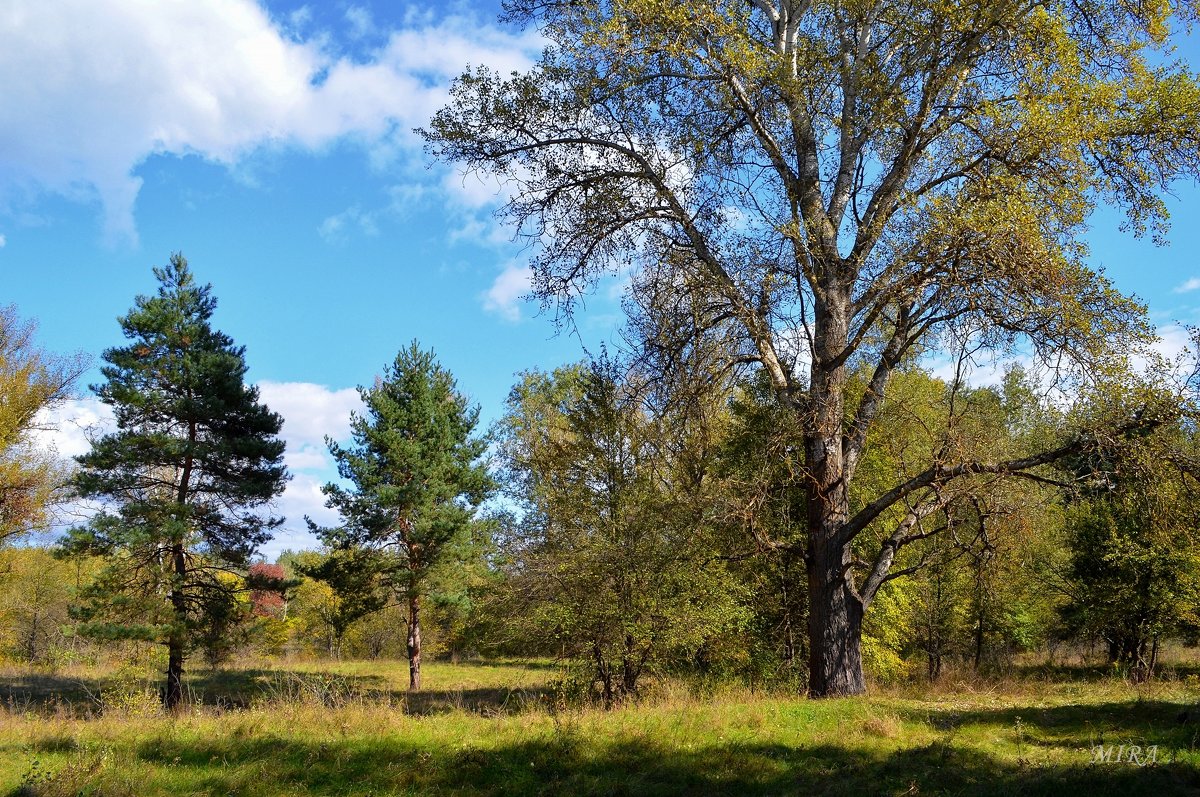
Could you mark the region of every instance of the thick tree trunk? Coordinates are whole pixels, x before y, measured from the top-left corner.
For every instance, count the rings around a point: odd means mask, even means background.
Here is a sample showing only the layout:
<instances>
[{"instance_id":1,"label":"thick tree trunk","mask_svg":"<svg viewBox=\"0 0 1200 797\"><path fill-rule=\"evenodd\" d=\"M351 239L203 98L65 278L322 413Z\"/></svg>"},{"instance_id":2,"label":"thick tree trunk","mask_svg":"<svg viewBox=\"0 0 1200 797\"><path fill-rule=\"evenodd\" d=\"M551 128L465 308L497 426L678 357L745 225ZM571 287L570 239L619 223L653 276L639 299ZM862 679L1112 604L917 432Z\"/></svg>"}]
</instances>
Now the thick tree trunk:
<instances>
[{"instance_id":1,"label":"thick tree trunk","mask_svg":"<svg viewBox=\"0 0 1200 797\"><path fill-rule=\"evenodd\" d=\"M841 539L848 519L849 505L843 449L844 421L845 365L838 360L847 345L848 295L834 285L816 303L814 354L810 380L805 458L808 471L807 504L809 615L809 692L814 697L855 695L865 692L861 653L861 636L864 605L851 584L849 540Z\"/></svg>"},{"instance_id":2,"label":"thick tree trunk","mask_svg":"<svg viewBox=\"0 0 1200 797\"><path fill-rule=\"evenodd\" d=\"M809 693L814 697L850 696L864 693L866 689L862 666L861 643L863 608L861 601L849 589L843 574L842 557L831 551L829 556L812 555L809 567L810 608L809 617Z\"/></svg>"},{"instance_id":3,"label":"thick tree trunk","mask_svg":"<svg viewBox=\"0 0 1200 797\"><path fill-rule=\"evenodd\" d=\"M410 691L419 691L421 687L421 657L420 612L419 597L415 594L409 594L409 616L407 646L407 652L409 660L410 676Z\"/></svg>"}]
</instances>

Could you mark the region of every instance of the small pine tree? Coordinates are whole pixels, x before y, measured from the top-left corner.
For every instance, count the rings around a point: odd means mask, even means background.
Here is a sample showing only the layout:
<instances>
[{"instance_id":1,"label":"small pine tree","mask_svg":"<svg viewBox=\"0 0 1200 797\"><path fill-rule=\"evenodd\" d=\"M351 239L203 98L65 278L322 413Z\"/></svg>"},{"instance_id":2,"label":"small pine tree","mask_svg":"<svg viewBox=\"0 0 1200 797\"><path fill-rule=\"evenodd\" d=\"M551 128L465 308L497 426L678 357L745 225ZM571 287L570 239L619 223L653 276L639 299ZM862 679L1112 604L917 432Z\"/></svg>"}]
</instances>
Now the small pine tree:
<instances>
[{"instance_id":1,"label":"small pine tree","mask_svg":"<svg viewBox=\"0 0 1200 797\"><path fill-rule=\"evenodd\" d=\"M245 579L228 576L243 571L253 553L283 519L264 516L261 510L285 487L284 443L277 438L283 420L260 402L256 387L246 384L244 349L209 324L216 306L210 286L198 286L183 256L175 253L167 267L153 270L159 282L157 296L139 296L132 311L118 320L129 345L109 349L103 354L105 382L91 388L115 414L116 430L94 441L90 452L77 458L80 468L73 482L79 497L100 501L103 508L85 527L71 529L62 547L65 555L93 553L105 556L108 564L75 611L84 633L98 638L155 640L168 648L168 664L164 703L169 710L181 703L183 665L187 653L226 621L233 594L246 589Z\"/></svg>"},{"instance_id":2,"label":"small pine tree","mask_svg":"<svg viewBox=\"0 0 1200 797\"><path fill-rule=\"evenodd\" d=\"M408 605L407 651L410 664L410 690L421 688L421 610L431 572L446 560L469 530L475 508L495 489L480 459L487 444L474 434L479 412L457 390L453 376L438 364L432 351L422 351L416 341L400 353L371 389L358 388L367 412L352 417L352 443L348 448L328 441L341 476L354 484L351 490L332 483L324 486L328 506L339 511L345 525L332 529L313 529L333 548L377 553L392 585Z\"/></svg>"}]
</instances>

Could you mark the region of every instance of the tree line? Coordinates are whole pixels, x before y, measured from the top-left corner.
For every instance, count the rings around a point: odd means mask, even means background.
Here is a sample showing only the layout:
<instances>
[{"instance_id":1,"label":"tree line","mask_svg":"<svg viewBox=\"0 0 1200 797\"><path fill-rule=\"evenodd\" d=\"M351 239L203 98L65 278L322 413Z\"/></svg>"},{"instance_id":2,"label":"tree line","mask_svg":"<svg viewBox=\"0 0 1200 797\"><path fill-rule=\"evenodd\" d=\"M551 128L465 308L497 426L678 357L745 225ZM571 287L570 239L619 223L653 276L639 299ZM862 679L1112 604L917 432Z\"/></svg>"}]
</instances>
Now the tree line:
<instances>
[{"instance_id":1,"label":"tree line","mask_svg":"<svg viewBox=\"0 0 1200 797\"><path fill-rule=\"evenodd\" d=\"M806 0L508 0L505 15L546 42L540 58L526 73L466 72L422 131L430 157L499 179L508 186L497 216L531 244L532 294L569 324L576 300L605 279L627 283L625 345L575 369L524 375L496 429L503 510L482 521L475 510L493 486L471 457L480 452L470 411L442 370L414 346L365 391L367 411L348 448L333 447L347 485L326 493L344 520L322 531L330 554L323 581L340 595L346 626L401 594L405 602L412 685L419 685L423 589L433 588L436 558L456 556L468 516L487 529L471 539L491 540L476 559L488 596L471 605L479 635L585 662L592 686L609 702L635 692L645 672L668 667L723 668L740 657L760 664L779 654L815 697L861 694L868 670L897 669L918 649L935 677L950 658L968 656L979 668L999 645L1036 644L1056 622L1104 641L1107 656L1142 673L1152 671L1163 635L1191 633L1194 375L1154 353L1155 334L1142 305L1117 290L1090 262L1081 237L1099 204L1124 211L1128 229L1161 237L1174 181L1200 170L1200 84L1172 50L1172 32L1195 21L1191 6L1082 0L1058 6L987 0L972 5L917 1L813 4ZM246 577L249 554L275 522L259 512L280 487L278 420L241 384L241 351L201 323L177 339L156 325L154 299L123 320L132 345L109 351L101 398L113 402L121 430L81 459L78 492L110 503L66 548L120 559L90 595L117 594L153 570L157 616L121 626L166 639L168 649L209 627ZM162 307L211 309L207 291L160 274ZM1026 371L1011 371L999 388L973 386L969 371L996 358L1025 358ZM215 377L221 397L194 394L209 368L238 378ZM99 610L138 602L98 602L89 627L118 633ZM399 435L388 425L439 418Z\"/></svg>"},{"instance_id":2,"label":"tree line","mask_svg":"<svg viewBox=\"0 0 1200 797\"><path fill-rule=\"evenodd\" d=\"M651 372L638 357L609 354L551 370L520 373L500 418L486 434L452 375L414 341L367 387L360 388L364 410L352 417L350 441L327 441L343 481L323 487L341 522L328 528L308 522L322 550L286 553L270 564L255 553L282 521L268 511L285 482L280 420L245 382L244 350L210 324L217 301L178 254L155 274L160 287L119 320L128 344L106 350L96 395L113 408L116 429L94 439L62 488L43 468L43 506L3 525L7 537L35 526L55 493L95 501L94 513L50 549L14 546L0 550L0 645L12 659L53 663L119 651L163 649L166 659L165 705L181 704L185 660L199 653L213 666L235 655L316 655L408 658L411 689L420 689L424 631L431 628L437 655L545 655L569 664L579 691L611 705L637 695L649 676L673 675L801 686L809 682L814 614L811 609L803 433L762 374L721 371L700 351L676 373ZM1200 633L1196 427L1185 420L1119 429L1028 470L1020 479L982 470L943 488L940 507L911 522L861 630L865 672L882 679L941 675L947 665L985 671L1006 667L1017 654L1069 643L1098 645L1105 660L1139 678L1152 676L1165 640L1192 642ZM949 457L1020 459L1071 440L1085 417L1111 418L1121 393L1053 400L1035 374L1011 365L995 387L937 377L915 357L897 367L889 399L866 442L851 506L868 506L893 484ZM27 345L4 359L10 372L23 361L23 396L42 379L58 386L66 374L37 366L41 354ZM888 523L904 523L905 510L895 509L851 546L856 561L896 539ZM27 437L4 450L16 473L34 450ZM870 374L859 368L848 377L848 391L869 390ZM40 390L42 408L66 395L60 387Z\"/></svg>"}]
</instances>

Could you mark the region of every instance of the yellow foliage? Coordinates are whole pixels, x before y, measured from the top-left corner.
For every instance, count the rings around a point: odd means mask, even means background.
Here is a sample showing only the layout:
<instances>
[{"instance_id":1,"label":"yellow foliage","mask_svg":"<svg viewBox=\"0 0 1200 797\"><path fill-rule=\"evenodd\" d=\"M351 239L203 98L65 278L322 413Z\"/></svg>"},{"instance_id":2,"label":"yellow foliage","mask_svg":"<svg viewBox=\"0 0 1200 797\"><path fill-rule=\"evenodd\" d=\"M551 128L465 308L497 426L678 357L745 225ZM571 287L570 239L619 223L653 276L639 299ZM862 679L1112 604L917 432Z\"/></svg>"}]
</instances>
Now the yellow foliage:
<instances>
[{"instance_id":1,"label":"yellow foliage","mask_svg":"<svg viewBox=\"0 0 1200 797\"><path fill-rule=\"evenodd\" d=\"M38 414L65 399L71 384L81 370L81 360L56 358L38 349L33 341L34 325L20 321L12 307L0 308L0 541L45 522L47 509L61 480L63 468L49 455L35 446L29 436L36 426Z\"/></svg>"}]
</instances>

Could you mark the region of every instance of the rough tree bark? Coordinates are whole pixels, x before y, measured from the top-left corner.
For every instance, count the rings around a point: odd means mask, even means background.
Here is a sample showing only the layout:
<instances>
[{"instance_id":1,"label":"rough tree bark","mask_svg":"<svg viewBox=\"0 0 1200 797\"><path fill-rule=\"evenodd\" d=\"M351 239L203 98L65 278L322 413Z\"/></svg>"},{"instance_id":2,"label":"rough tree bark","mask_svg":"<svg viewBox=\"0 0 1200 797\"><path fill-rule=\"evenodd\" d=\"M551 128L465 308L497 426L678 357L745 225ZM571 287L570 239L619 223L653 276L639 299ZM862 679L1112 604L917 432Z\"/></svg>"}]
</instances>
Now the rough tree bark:
<instances>
[{"instance_id":1,"label":"rough tree bark","mask_svg":"<svg viewBox=\"0 0 1200 797\"><path fill-rule=\"evenodd\" d=\"M419 691L421 687L421 642L420 619L420 598L415 592L411 592L408 599L409 609L407 644L407 653L409 661L410 679L410 691Z\"/></svg>"},{"instance_id":2,"label":"rough tree bark","mask_svg":"<svg viewBox=\"0 0 1200 797\"><path fill-rule=\"evenodd\" d=\"M177 580L177 585L172 590L170 598L174 617L172 628L168 638L168 665L166 673L166 687L164 695L164 706L169 712L181 708L183 698L182 678L184 661L186 653L181 623L185 620L187 612L186 598L180 586L186 574L186 561L182 545L176 545L172 551L172 568Z\"/></svg>"}]
</instances>

